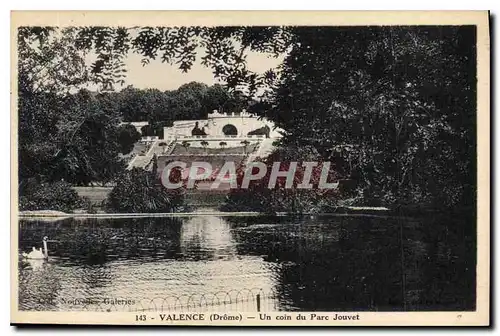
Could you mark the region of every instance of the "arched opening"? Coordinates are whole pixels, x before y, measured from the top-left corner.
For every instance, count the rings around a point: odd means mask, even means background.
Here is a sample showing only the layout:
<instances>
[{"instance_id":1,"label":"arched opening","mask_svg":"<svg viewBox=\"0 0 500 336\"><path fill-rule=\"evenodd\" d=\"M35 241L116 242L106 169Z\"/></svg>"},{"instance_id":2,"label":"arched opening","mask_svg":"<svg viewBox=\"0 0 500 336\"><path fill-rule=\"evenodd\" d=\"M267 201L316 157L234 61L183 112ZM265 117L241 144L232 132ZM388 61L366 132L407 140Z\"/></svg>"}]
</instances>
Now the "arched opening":
<instances>
[{"instance_id":1,"label":"arched opening","mask_svg":"<svg viewBox=\"0 0 500 336\"><path fill-rule=\"evenodd\" d=\"M238 132L236 127L235 126L231 124L227 124L222 128L222 132L227 136L233 136L237 135Z\"/></svg>"}]
</instances>

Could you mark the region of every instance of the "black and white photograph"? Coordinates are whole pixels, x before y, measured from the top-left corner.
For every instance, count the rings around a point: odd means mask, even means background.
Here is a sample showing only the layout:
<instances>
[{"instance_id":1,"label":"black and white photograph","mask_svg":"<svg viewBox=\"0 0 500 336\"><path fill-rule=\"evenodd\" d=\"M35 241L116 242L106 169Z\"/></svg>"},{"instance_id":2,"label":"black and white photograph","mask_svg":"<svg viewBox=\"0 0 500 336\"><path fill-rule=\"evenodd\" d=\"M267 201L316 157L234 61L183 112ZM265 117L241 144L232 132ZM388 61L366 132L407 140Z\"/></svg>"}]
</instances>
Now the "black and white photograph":
<instances>
[{"instance_id":1,"label":"black and white photograph","mask_svg":"<svg viewBox=\"0 0 500 336\"><path fill-rule=\"evenodd\" d=\"M102 320L120 317L118 324L205 325L370 325L385 313L401 313L401 325L487 325L489 321L489 49L488 12L445 13L421 14L422 24L399 21L359 24L359 14L352 24L334 24L339 15L313 17L304 12L295 23L262 13L261 21L243 19L257 14L234 13L240 20L216 13L173 15L167 13L119 20L102 13L52 13L58 20L44 14L12 12L13 93L12 114L14 212L12 227L13 317L15 323L95 323L88 314L97 313ZM443 313L441 320L424 317L415 313ZM63 313L83 313L68 321Z\"/></svg>"}]
</instances>

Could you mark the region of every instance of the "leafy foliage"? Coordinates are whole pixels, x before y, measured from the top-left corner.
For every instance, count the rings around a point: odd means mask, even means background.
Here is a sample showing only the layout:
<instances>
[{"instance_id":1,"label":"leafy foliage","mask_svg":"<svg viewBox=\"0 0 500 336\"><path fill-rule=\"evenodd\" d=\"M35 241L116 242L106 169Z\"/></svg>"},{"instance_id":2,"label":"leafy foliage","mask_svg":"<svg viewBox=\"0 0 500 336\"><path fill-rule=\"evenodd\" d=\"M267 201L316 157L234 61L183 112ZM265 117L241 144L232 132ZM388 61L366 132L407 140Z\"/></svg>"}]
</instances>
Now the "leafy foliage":
<instances>
[{"instance_id":1,"label":"leafy foliage","mask_svg":"<svg viewBox=\"0 0 500 336\"><path fill-rule=\"evenodd\" d=\"M181 145L185 148L186 152L187 150L191 145L190 142L186 141L183 141Z\"/></svg>"},{"instance_id":2,"label":"leafy foliage","mask_svg":"<svg viewBox=\"0 0 500 336\"><path fill-rule=\"evenodd\" d=\"M247 189L241 188L246 167L238 167L237 172L237 182L239 188L231 190L227 202L221 209L228 211L255 211L269 213L283 212L310 213L328 211L337 206L340 195L337 189L322 189L318 186L320 179L323 164L318 158L318 154L314 148L310 146L294 148L290 147L280 148L266 158L261 160L267 167L266 175L261 179L250 181ZM286 187L286 178L278 177L274 188L269 188L270 178L273 166L276 162L280 162L280 171L289 170L292 162L297 162L297 167L295 171L293 182L290 187ZM310 180L304 181L305 168L303 162L317 162L318 164L312 171ZM331 166L328 175L328 183L341 177L335 170L335 166ZM301 183L310 183L313 188L298 188ZM254 175L258 171L253 171Z\"/></svg>"},{"instance_id":3,"label":"leafy foliage","mask_svg":"<svg viewBox=\"0 0 500 336\"><path fill-rule=\"evenodd\" d=\"M217 84L209 87L208 85L196 82L191 82L180 86L177 90L167 91L163 92L157 89L150 89L144 90L135 88L130 86L114 94L115 98L124 121L147 121L153 125L153 134L158 126L170 126L174 120L187 120L206 119L209 113L214 110L235 112L240 111L247 106L246 100L229 92L225 87Z\"/></svg>"},{"instance_id":4,"label":"leafy foliage","mask_svg":"<svg viewBox=\"0 0 500 336\"><path fill-rule=\"evenodd\" d=\"M288 132L284 143L312 144L324 158L328 159L336 155L343 146L342 155L349 164L352 177L358 180L362 202L373 200L383 204L396 204L417 203L449 207L471 203L475 187L474 167L475 149L475 33L473 27L418 28L414 27L375 27L371 28L316 28L297 30L296 37L299 48L294 48L284 62L281 82L274 94L273 105L268 116Z\"/></svg>"},{"instance_id":5,"label":"leafy foliage","mask_svg":"<svg viewBox=\"0 0 500 336\"><path fill-rule=\"evenodd\" d=\"M120 152L125 155L131 152L133 148L135 143L141 138L141 134L137 131L135 127L129 124L125 124L118 129L118 141L120 145Z\"/></svg>"},{"instance_id":6,"label":"leafy foliage","mask_svg":"<svg viewBox=\"0 0 500 336\"><path fill-rule=\"evenodd\" d=\"M247 148L250 143L248 140L244 140L240 142L243 145L244 149L244 154L246 154Z\"/></svg>"},{"instance_id":7,"label":"leafy foliage","mask_svg":"<svg viewBox=\"0 0 500 336\"><path fill-rule=\"evenodd\" d=\"M177 118L200 117L215 106L223 110L228 97L249 103L260 91L262 100L252 106L253 110L273 121L287 132L281 145L292 148L313 148L322 160L343 159L336 167L342 175L348 174L359 183L359 201L386 204L422 203L434 206L454 207L475 205L475 123L476 111L475 26L436 27L399 27L147 27L128 29L120 27L81 27L63 31L61 40L53 39L54 30L46 27L20 29L20 108L33 111L20 116L20 132L32 140L26 148L37 151L37 159L43 167L59 151L58 142L38 143L35 139L58 139L57 117L51 109L63 89L94 81L105 88L122 80L123 65L121 61L130 51L142 55L144 64L157 57L168 64L177 64L182 71L188 71L197 59L200 48L204 49L201 58L201 63L212 69L214 76L227 84L228 92L219 86L210 89L201 84L190 83L180 88L174 95L153 91L137 105L132 98L129 107L122 109L131 115L135 105L140 108L150 100L158 109L147 117L155 129ZM249 70L246 63L247 51L270 53L275 56L286 53L285 62L276 70L258 74ZM90 70L81 67L81 54L91 50L98 55ZM30 72L31 69L42 69L47 63L56 64L66 50L65 60L57 71ZM28 120L51 120L50 126L37 130ZM30 156L24 152L19 154L23 160ZM39 83L51 83L48 90Z\"/></svg>"},{"instance_id":8,"label":"leafy foliage","mask_svg":"<svg viewBox=\"0 0 500 336\"><path fill-rule=\"evenodd\" d=\"M34 180L30 180L25 183L22 190L20 190L19 205L19 210L53 210L66 212L70 212L75 209L84 207L86 203L83 199L79 197L75 190L73 190L68 182L60 181L48 184L49 183L39 183Z\"/></svg>"},{"instance_id":9,"label":"leafy foliage","mask_svg":"<svg viewBox=\"0 0 500 336\"><path fill-rule=\"evenodd\" d=\"M102 27L94 26L73 28L71 32L75 41L74 46L76 51L87 52L91 49L97 56L89 72L93 75L92 80L101 82L106 86L122 83L123 79L122 75L125 67L122 60L131 52L141 55L143 65L147 65L152 59L159 59L165 63L177 65L181 71L187 72L198 59L204 65L212 69L214 76L222 81L235 93L242 94L248 98L253 96L262 86L276 78L276 74L271 71L261 74L253 73L247 66L247 51L263 52L277 56L286 51L293 43L293 33L294 27L200 27L196 26L174 27ZM198 54L201 48L205 51L202 55ZM218 92L212 92L217 96Z\"/></svg>"},{"instance_id":10,"label":"leafy foliage","mask_svg":"<svg viewBox=\"0 0 500 336\"><path fill-rule=\"evenodd\" d=\"M105 92L95 93L82 89L81 86L93 83L104 87L109 84L108 79L100 76L104 73L115 81L123 76L119 73L106 73L105 69L99 74L86 66L85 59L85 52L75 43L77 28L71 28L59 30L47 27L21 27L18 31L18 49L19 53L18 70L19 156L19 173L20 191L25 189L22 184L32 178L44 183L51 183L62 179L73 184L87 185L93 182L106 183L112 180L115 175L123 169L124 165L119 158L120 146L118 142L118 126L120 119L110 94ZM119 66L112 62L108 66L115 67Z\"/></svg>"},{"instance_id":11,"label":"leafy foliage","mask_svg":"<svg viewBox=\"0 0 500 336\"><path fill-rule=\"evenodd\" d=\"M163 186L157 177L155 171L151 172L145 171L141 169L135 168L124 173L115 186L109 195L107 201L107 208L115 212L144 213L174 212L182 205L184 192L182 188L176 189L168 189Z\"/></svg>"},{"instance_id":12,"label":"leafy foliage","mask_svg":"<svg viewBox=\"0 0 500 336\"><path fill-rule=\"evenodd\" d=\"M21 182L24 178L37 177L48 182L62 179L80 185L87 185L93 182L107 183L124 168L124 164L118 155L125 150L119 141L120 131L118 127L119 123L119 116L107 94L96 95L81 89L78 93L61 97L51 93L42 93L31 95L20 100L19 109L19 174Z\"/></svg>"}]
</instances>

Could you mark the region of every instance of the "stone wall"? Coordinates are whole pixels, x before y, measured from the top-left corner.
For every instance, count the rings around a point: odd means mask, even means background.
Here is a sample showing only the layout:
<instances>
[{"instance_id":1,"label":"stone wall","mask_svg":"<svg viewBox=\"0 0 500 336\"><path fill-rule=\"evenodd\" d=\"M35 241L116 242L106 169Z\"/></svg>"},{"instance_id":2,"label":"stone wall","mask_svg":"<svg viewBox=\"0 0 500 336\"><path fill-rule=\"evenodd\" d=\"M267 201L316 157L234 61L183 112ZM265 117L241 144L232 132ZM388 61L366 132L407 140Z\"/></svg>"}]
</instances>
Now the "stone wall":
<instances>
[{"instance_id":1,"label":"stone wall","mask_svg":"<svg viewBox=\"0 0 500 336\"><path fill-rule=\"evenodd\" d=\"M270 137L280 137L278 130L273 130L273 123L265 119L260 119L255 116L247 115L243 116L239 115L229 115L225 116L208 117L210 118L205 120L181 121L175 121L173 127L166 127L164 130L164 136L167 138L182 136L192 136L190 135L197 122L199 128L204 130L207 135L212 137L217 136L223 137L227 136L238 137L245 137L248 133L266 126L270 128ZM226 132L231 129L235 130L236 134Z\"/></svg>"}]
</instances>

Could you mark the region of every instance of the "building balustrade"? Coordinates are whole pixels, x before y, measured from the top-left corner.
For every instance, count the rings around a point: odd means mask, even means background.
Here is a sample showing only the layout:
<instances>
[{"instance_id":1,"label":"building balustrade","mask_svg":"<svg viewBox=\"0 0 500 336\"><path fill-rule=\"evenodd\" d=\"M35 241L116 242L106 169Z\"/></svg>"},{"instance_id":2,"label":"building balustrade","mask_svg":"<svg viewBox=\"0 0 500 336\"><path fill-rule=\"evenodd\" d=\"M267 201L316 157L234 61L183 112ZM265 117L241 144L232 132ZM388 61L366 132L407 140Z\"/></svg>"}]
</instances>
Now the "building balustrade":
<instances>
[{"instance_id":1,"label":"building balustrade","mask_svg":"<svg viewBox=\"0 0 500 336\"><path fill-rule=\"evenodd\" d=\"M259 139L265 138L265 135L179 135L169 134L164 136L167 139L249 139L256 139L261 138Z\"/></svg>"}]
</instances>

